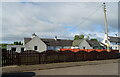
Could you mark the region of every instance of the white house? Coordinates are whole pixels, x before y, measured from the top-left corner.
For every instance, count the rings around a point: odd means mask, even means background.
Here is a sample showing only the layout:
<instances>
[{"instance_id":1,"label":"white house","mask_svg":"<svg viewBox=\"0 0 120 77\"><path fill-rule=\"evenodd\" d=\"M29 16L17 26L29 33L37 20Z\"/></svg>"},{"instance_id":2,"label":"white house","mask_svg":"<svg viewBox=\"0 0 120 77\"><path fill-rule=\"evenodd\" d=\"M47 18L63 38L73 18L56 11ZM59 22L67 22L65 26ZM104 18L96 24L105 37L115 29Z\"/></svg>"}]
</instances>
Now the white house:
<instances>
[{"instance_id":1,"label":"white house","mask_svg":"<svg viewBox=\"0 0 120 77\"><path fill-rule=\"evenodd\" d=\"M108 41L110 45L110 48L116 50L120 50L119 48L120 44L120 37L118 37L108 36ZM106 44L105 37L102 42L102 43Z\"/></svg>"},{"instance_id":2,"label":"white house","mask_svg":"<svg viewBox=\"0 0 120 77\"><path fill-rule=\"evenodd\" d=\"M73 47L74 47L78 49L105 49L103 45L99 42L95 40L89 40L85 39L82 39L78 40L74 40L73 43Z\"/></svg>"},{"instance_id":3,"label":"white house","mask_svg":"<svg viewBox=\"0 0 120 77\"><path fill-rule=\"evenodd\" d=\"M7 50L15 51L19 53L20 53L20 52L25 50L25 46L23 45L7 45Z\"/></svg>"},{"instance_id":4,"label":"white house","mask_svg":"<svg viewBox=\"0 0 120 77\"><path fill-rule=\"evenodd\" d=\"M24 47L24 49L24 50L33 50L40 52L42 52L48 50L57 50L61 48L71 48L73 40L59 39L57 39L57 36L55 39L43 38L39 38L36 34L32 34L32 37L30 38L24 38L24 40L23 45L9 45L7 46L7 50L15 50L13 51L21 52L21 50L23 50L23 49L22 49L20 49Z\"/></svg>"},{"instance_id":5,"label":"white house","mask_svg":"<svg viewBox=\"0 0 120 77\"><path fill-rule=\"evenodd\" d=\"M33 34L31 39L30 37L29 40L25 39L24 38L24 42L25 50L35 50L41 52L42 51L46 51L47 49L47 45L35 34ZM27 42L26 43L26 41L27 41Z\"/></svg>"},{"instance_id":6,"label":"white house","mask_svg":"<svg viewBox=\"0 0 120 77\"><path fill-rule=\"evenodd\" d=\"M80 39L78 40L74 40L72 44L72 47L70 48L75 49L79 49L79 44L85 39Z\"/></svg>"}]
</instances>

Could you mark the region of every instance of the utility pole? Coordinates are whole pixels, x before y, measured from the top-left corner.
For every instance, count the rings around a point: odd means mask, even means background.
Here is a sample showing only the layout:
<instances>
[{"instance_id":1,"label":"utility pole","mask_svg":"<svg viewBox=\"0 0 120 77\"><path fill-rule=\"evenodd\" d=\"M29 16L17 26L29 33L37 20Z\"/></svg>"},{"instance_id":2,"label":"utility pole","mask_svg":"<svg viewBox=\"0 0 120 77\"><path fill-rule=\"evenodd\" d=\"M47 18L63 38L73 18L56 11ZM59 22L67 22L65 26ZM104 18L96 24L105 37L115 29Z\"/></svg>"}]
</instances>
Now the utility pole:
<instances>
[{"instance_id":1,"label":"utility pole","mask_svg":"<svg viewBox=\"0 0 120 77\"><path fill-rule=\"evenodd\" d=\"M105 22L105 29L106 41L107 45L106 43L107 47L108 52L110 49L110 47L108 39L108 26L107 21L106 10L106 6L104 2L103 4L104 10Z\"/></svg>"}]
</instances>

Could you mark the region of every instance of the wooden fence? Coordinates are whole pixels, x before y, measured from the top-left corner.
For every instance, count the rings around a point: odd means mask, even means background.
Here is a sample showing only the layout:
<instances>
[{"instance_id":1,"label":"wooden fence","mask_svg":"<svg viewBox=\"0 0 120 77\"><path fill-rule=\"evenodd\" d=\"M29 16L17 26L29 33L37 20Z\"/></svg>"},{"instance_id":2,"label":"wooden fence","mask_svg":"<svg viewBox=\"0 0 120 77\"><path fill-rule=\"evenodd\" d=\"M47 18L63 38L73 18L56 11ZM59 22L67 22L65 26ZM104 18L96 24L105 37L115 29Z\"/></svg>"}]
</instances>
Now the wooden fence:
<instances>
[{"instance_id":1,"label":"wooden fence","mask_svg":"<svg viewBox=\"0 0 120 77\"><path fill-rule=\"evenodd\" d=\"M54 50L49 51L45 51L41 53L40 53L36 51L28 50L30 51L24 51L20 53L19 53L12 51L2 51L2 66L18 65L26 65L41 64L53 63L66 62L70 62L85 61L100 60L111 59L115 59L119 58L119 53L113 52L112 51L110 52L105 51L99 52L95 51L89 52L81 51L77 52L73 52L68 50L64 51L52 51Z\"/></svg>"}]
</instances>

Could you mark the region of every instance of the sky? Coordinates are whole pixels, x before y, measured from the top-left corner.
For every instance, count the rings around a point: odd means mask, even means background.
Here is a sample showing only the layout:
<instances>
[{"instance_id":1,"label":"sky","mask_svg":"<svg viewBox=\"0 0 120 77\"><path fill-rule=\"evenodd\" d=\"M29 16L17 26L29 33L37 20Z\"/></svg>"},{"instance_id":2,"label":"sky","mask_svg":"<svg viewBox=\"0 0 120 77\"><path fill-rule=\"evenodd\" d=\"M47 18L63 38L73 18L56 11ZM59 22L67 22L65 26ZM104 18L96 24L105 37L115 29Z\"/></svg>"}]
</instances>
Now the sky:
<instances>
[{"instance_id":1,"label":"sky","mask_svg":"<svg viewBox=\"0 0 120 77\"><path fill-rule=\"evenodd\" d=\"M2 31L2 35L0 35L0 38L2 38L2 43L10 43L16 41L23 41L23 38L26 37L31 37L32 33L36 33L40 38L53 38L56 36L61 39L73 39L74 37L74 35L78 35L85 34L83 35L88 36L91 38L96 38L100 40L101 41L104 37L105 30L104 19L104 14L103 9L102 2L26 2L22 1L24 2L3 2L1 8L2 6L2 15L0 15L2 18L2 27L0 27L0 28ZM107 18L109 30L109 35L111 36L115 36L115 34L118 34L118 3L116 2L106 2L107 14Z\"/></svg>"}]
</instances>

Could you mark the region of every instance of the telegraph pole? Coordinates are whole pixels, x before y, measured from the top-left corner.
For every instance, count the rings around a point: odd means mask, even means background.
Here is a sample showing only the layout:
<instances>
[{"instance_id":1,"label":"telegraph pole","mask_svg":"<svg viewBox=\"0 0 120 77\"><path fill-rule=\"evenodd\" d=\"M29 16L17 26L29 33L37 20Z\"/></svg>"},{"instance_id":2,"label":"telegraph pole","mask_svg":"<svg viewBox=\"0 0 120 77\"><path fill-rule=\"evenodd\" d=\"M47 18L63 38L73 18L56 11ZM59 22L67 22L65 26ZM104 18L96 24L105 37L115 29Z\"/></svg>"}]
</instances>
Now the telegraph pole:
<instances>
[{"instance_id":1,"label":"telegraph pole","mask_svg":"<svg viewBox=\"0 0 120 77\"><path fill-rule=\"evenodd\" d=\"M105 22L105 32L107 44L107 49L109 52L110 48L110 47L108 39L108 26L107 21L106 10L106 6L104 2L103 4L104 10Z\"/></svg>"}]
</instances>

